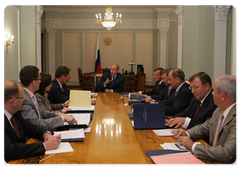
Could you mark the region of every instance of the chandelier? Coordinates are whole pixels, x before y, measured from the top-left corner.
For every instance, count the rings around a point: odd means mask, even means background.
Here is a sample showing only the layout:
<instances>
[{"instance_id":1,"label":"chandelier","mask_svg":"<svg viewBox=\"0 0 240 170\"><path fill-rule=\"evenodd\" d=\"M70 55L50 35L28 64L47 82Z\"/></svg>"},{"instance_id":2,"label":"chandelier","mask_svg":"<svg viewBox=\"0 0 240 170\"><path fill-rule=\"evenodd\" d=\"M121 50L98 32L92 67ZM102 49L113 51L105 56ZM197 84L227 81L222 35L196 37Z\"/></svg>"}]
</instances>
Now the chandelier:
<instances>
[{"instance_id":1,"label":"chandelier","mask_svg":"<svg viewBox=\"0 0 240 170\"><path fill-rule=\"evenodd\" d=\"M102 26L107 28L108 31L110 31L112 27L113 27L118 23L122 23L122 14L120 14L116 13L116 19L113 18L112 7L108 6L107 8L106 6L106 12L103 20L101 14L102 13L96 14L96 23L100 25L101 23L102 25Z\"/></svg>"}]
</instances>

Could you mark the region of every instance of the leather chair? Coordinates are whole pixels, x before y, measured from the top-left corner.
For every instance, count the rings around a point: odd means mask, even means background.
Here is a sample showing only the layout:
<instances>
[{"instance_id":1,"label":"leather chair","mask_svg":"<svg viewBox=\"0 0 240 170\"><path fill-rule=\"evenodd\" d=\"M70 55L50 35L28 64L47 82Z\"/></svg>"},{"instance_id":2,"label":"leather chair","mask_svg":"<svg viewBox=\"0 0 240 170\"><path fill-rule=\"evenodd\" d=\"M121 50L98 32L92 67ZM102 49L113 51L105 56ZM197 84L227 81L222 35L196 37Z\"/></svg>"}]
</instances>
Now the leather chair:
<instances>
[{"instance_id":1,"label":"leather chair","mask_svg":"<svg viewBox=\"0 0 240 170\"><path fill-rule=\"evenodd\" d=\"M79 89L82 90L91 90L93 93L94 89L94 80L95 76L93 75L83 75L82 72L81 68L78 68L78 73L79 85Z\"/></svg>"}]
</instances>

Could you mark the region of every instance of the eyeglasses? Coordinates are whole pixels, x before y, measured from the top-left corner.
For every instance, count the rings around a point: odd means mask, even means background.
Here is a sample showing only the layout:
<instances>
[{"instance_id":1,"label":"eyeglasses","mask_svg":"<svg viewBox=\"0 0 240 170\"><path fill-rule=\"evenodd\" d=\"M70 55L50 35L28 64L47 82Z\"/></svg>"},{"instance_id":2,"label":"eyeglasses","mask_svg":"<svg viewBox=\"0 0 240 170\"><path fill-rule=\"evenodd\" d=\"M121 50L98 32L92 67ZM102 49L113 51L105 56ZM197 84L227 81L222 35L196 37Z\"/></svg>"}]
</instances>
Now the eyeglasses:
<instances>
[{"instance_id":1,"label":"eyeglasses","mask_svg":"<svg viewBox=\"0 0 240 170\"><path fill-rule=\"evenodd\" d=\"M18 98L24 100L26 99L23 97L12 97L8 99Z\"/></svg>"}]
</instances>

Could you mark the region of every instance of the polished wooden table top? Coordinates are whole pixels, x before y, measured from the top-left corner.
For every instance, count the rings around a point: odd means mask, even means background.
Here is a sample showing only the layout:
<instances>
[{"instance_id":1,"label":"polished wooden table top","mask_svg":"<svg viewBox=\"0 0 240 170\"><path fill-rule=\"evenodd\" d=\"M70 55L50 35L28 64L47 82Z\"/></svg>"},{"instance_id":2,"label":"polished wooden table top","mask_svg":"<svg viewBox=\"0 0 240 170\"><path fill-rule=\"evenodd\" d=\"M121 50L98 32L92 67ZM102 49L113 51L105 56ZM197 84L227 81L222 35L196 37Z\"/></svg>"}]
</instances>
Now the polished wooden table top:
<instances>
[{"instance_id":1,"label":"polished wooden table top","mask_svg":"<svg viewBox=\"0 0 240 170\"><path fill-rule=\"evenodd\" d=\"M132 126L131 122L127 113L132 113L130 105L125 104L130 100L125 96L121 96L117 93L98 93L93 119L90 125L92 132L85 132L85 138L83 142L70 142L74 152L63 153L57 154L54 156L39 163L42 164L148 164L152 162L145 153L146 150L164 149L159 145L168 142L176 142L172 137L159 137L151 130L134 130ZM27 160L25 159L11 161L8 163L12 164L22 163ZM27 142L29 143L38 142L36 139L32 139ZM50 155L44 155L41 159L48 157ZM206 144L203 140L200 140L201 143Z\"/></svg>"}]
</instances>

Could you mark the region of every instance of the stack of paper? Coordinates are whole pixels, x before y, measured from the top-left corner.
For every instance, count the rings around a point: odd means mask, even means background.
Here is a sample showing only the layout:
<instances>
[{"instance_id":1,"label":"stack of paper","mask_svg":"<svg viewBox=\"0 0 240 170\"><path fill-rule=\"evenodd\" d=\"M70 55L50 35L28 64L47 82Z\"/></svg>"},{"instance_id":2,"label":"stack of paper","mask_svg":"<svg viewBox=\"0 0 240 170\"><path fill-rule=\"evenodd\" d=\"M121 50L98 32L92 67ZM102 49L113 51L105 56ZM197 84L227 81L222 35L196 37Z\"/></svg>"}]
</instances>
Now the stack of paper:
<instances>
[{"instance_id":1,"label":"stack of paper","mask_svg":"<svg viewBox=\"0 0 240 170\"><path fill-rule=\"evenodd\" d=\"M58 148L51 150L46 151L45 154L54 154L58 153L73 152L74 151L69 142L61 142Z\"/></svg>"}]
</instances>

